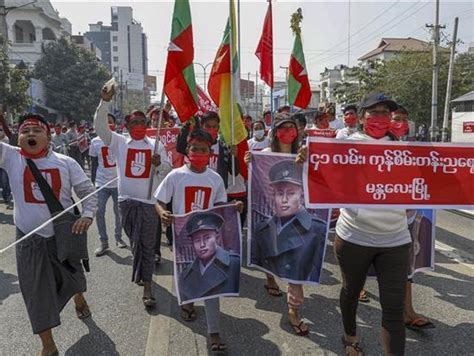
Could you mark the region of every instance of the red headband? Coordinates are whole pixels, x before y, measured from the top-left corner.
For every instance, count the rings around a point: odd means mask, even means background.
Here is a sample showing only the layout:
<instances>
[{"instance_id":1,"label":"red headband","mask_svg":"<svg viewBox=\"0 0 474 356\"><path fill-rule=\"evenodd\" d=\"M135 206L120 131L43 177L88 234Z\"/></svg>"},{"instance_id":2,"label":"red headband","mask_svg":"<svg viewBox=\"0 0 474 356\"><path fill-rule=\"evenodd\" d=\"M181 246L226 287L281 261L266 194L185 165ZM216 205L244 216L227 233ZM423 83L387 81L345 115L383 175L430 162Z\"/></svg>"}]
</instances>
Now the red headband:
<instances>
[{"instance_id":1,"label":"red headband","mask_svg":"<svg viewBox=\"0 0 474 356\"><path fill-rule=\"evenodd\" d=\"M22 123L19 128L20 133L25 127L34 126L36 126L41 128L47 133L51 132L50 131L49 127L44 123L38 119L34 118L29 118L22 122Z\"/></svg>"}]
</instances>

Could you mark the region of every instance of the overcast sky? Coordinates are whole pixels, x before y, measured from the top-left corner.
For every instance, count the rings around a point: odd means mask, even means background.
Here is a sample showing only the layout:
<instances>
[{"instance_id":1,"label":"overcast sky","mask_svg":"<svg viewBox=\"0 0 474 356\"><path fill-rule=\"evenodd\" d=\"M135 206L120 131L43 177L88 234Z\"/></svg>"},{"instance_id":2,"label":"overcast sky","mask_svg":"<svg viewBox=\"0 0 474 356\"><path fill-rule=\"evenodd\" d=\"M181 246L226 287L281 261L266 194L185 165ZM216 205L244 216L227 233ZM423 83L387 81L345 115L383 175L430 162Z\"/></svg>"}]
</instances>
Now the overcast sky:
<instances>
[{"instance_id":1,"label":"overcast sky","mask_svg":"<svg viewBox=\"0 0 474 356\"><path fill-rule=\"evenodd\" d=\"M302 8L304 17L302 27L303 44L310 80L315 83L324 69L339 64L348 64L348 52L349 6L347 1L278 1L273 3L274 43L274 63L276 80L283 80L286 72L279 67L288 65L293 39L289 26L290 16L298 7ZM377 1L368 2L351 1L350 28L351 40L350 64L355 65L359 57L376 47L382 37L414 37L425 40L430 40L429 30L425 28L425 24L434 22L435 1L398 1L389 2ZM55 8L72 23L74 34L87 32L89 23L103 21L106 25L110 24L110 6L132 6L135 19L141 23L148 38L149 71L151 75L157 75L159 88L162 82L166 60L166 49L169 41L173 1L74 1L52 1ZM213 61L217 49L220 44L229 9L228 1L191 1L191 9L193 25L195 53L195 61L204 65ZM265 1L241 1L241 76L246 77L249 71L253 79L259 65L254 53L260 36L267 5ZM443 31L442 38L451 39L453 30L454 17L458 16L460 20L458 36L464 43L458 48L462 51L467 50L469 43L474 42L474 1L442 1L440 9L440 23L447 26ZM203 73L202 68L195 66L197 83L202 85Z\"/></svg>"}]
</instances>

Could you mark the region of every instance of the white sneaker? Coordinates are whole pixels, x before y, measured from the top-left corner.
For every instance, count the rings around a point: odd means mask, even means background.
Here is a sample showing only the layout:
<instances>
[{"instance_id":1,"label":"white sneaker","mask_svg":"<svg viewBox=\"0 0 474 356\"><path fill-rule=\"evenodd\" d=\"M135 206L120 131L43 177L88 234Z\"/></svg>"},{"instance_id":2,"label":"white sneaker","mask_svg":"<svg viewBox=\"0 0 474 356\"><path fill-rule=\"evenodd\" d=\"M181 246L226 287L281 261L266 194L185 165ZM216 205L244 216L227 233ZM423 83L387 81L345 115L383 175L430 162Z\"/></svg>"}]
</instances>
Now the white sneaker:
<instances>
[{"instance_id":1,"label":"white sneaker","mask_svg":"<svg viewBox=\"0 0 474 356\"><path fill-rule=\"evenodd\" d=\"M95 256L98 257L99 257L105 254L109 249L109 245L107 244L101 244L101 246L95 250Z\"/></svg>"}]
</instances>

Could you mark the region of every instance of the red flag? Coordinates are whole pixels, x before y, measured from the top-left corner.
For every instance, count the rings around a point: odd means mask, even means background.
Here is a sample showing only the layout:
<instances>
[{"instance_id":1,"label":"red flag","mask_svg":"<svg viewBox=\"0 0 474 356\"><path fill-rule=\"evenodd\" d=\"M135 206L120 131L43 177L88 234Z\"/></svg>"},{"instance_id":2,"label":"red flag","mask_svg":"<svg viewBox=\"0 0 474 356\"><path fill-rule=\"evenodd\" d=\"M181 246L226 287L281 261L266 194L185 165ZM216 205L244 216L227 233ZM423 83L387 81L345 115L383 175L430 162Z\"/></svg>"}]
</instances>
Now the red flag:
<instances>
[{"instance_id":1,"label":"red flag","mask_svg":"<svg viewBox=\"0 0 474 356\"><path fill-rule=\"evenodd\" d=\"M264 23L263 30L260 40L255 53L260 61L260 70L261 78L266 84L272 88L274 83L273 72L273 44L272 21L272 6L270 0L267 12Z\"/></svg>"}]
</instances>

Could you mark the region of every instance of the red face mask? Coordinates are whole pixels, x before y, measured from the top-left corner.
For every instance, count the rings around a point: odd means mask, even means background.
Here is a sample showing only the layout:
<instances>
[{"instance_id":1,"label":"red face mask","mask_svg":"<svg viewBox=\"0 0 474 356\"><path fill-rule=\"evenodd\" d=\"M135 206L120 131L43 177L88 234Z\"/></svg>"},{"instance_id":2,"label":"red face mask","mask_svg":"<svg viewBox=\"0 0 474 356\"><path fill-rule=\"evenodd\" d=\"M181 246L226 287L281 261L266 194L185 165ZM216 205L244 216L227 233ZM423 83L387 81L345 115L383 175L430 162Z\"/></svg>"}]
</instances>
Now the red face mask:
<instances>
[{"instance_id":1,"label":"red face mask","mask_svg":"<svg viewBox=\"0 0 474 356\"><path fill-rule=\"evenodd\" d=\"M115 131L116 129L116 125L114 124L109 124L109 128L111 131Z\"/></svg>"},{"instance_id":2,"label":"red face mask","mask_svg":"<svg viewBox=\"0 0 474 356\"><path fill-rule=\"evenodd\" d=\"M209 133L211 136L214 142L215 140L216 142L217 136L218 138L218 133L219 129L215 128L205 128L205 131Z\"/></svg>"},{"instance_id":3,"label":"red face mask","mask_svg":"<svg viewBox=\"0 0 474 356\"><path fill-rule=\"evenodd\" d=\"M287 127L289 128L278 128L277 131L277 137L280 142L284 144L292 144L294 141L298 136L298 132L296 128L292 127Z\"/></svg>"},{"instance_id":4,"label":"red face mask","mask_svg":"<svg viewBox=\"0 0 474 356\"><path fill-rule=\"evenodd\" d=\"M138 141L144 139L146 134L146 126L135 126L130 129L130 135L132 138L133 139Z\"/></svg>"},{"instance_id":5,"label":"red face mask","mask_svg":"<svg viewBox=\"0 0 474 356\"><path fill-rule=\"evenodd\" d=\"M55 131L54 129L56 135L57 135L61 134L61 129L59 128L56 129L55 127Z\"/></svg>"},{"instance_id":6,"label":"red face mask","mask_svg":"<svg viewBox=\"0 0 474 356\"><path fill-rule=\"evenodd\" d=\"M385 136L389 129L391 120L388 116L378 115L374 115L376 116L371 116L367 118L364 127L365 133L371 137L377 139L379 139Z\"/></svg>"},{"instance_id":7,"label":"red face mask","mask_svg":"<svg viewBox=\"0 0 474 356\"><path fill-rule=\"evenodd\" d=\"M356 125L357 121L357 115L353 114L349 114L344 116L344 122L347 126L354 127Z\"/></svg>"},{"instance_id":8,"label":"red face mask","mask_svg":"<svg viewBox=\"0 0 474 356\"><path fill-rule=\"evenodd\" d=\"M329 123L328 119L323 119L319 121L317 125L318 129L328 129L329 127Z\"/></svg>"},{"instance_id":9,"label":"red face mask","mask_svg":"<svg viewBox=\"0 0 474 356\"><path fill-rule=\"evenodd\" d=\"M191 166L199 170L203 170L209 163L210 154L208 153L200 153L189 151L188 156Z\"/></svg>"},{"instance_id":10,"label":"red face mask","mask_svg":"<svg viewBox=\"0 0 474 356\"><path fill-rule=\"evenodd\" d=\"M402 137L407 135L409 131L409 126L407 121L401 120L392 120L390 124L389 132L395 136L398 139L402 138Z\"/></svg>"}]
</instances>

